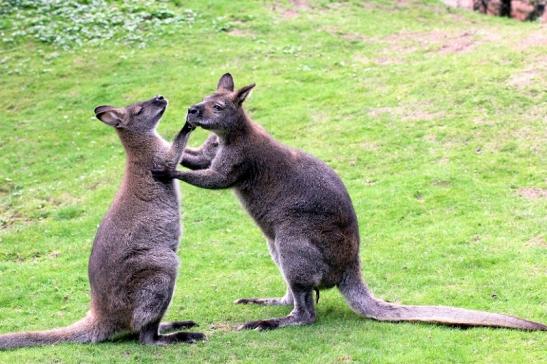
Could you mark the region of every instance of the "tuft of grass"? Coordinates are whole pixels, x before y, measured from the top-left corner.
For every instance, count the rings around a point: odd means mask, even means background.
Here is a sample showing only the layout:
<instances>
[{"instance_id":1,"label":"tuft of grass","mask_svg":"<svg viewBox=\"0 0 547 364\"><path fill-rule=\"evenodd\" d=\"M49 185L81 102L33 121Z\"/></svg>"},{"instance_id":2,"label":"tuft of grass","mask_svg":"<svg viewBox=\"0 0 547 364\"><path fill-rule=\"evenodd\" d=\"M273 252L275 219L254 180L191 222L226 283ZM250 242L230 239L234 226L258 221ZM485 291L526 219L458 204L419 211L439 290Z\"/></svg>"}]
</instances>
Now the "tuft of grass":
<instances>
[{"instance_id":1,"label":"tuft of grass","mask_svg":"<svg viewBox=\"0 0 547 364\"><path fill-rule=\"evenodd\" d=\"M336 170L349 188L361 225L363 273L377 296L402 303L450 305L505 313L546 322L546 226L547 87L545 27L448 9L436 1L307 1L303 2L207 1L138 2L93 0L76 2L82 6L107 5L106 18L130 3L147 14L163 7L173 14L136 30L141 48L125 38L133 33L120 24L110 24L115 36L96 43L83 36L80 43L68 40L68 52L62 44L40 41L32 31L0 44L0 155L0 332L45 329L68 324L84 316L88 304L87 261L96 228L111 202L123 172L124 152L114 132L94 119L92 111L99 104L123 105L161 93L171 101L158 132L171 139L182 125L186 108L211 91L222 72L232 72L238 85L255 82L258 86L246 104L250 115L280 141L318 156ZM165 320L193 319L210 338L203 344L148 348L123 339L96 345L67 344L0 352L0 362L146 362L169 361L206 362L369 362L373 363L454 362L544 362L545 334L480 328L465 330L429 325L380 323L356 317L335 290L323 292L317 310L317 324L268 332L234 332L233 327L247 320L286 315L288 308L232 305L236 298L252 296L281 296L284 283L269 256L261 234L230 191L208 191L181 184L184 231L179 254L182 262L177 287ZM0 16L1 37L9 37L34 19L33 7ZM50 17L45 27L63 26L80 20ZM184 16L190 8L196 19L175 24L162 22ZM207 134L197 129L190 143L197 146ZM73 11L52 0L62 12Z\"/></svg>"}]
</instances>

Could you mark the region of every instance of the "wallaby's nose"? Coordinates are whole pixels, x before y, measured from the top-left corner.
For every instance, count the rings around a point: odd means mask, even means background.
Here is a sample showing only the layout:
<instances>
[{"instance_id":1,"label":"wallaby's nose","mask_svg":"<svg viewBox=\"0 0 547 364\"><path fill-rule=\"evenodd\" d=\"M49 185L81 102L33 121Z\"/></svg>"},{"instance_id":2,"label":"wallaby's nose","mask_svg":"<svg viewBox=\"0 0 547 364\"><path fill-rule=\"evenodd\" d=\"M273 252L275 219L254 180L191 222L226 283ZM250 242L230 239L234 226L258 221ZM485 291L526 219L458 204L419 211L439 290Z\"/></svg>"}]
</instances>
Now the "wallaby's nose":
<instances>
[{"instance_id":1,"label":"wallaby's nose","mask_svg":"<svg viewBox=\"0 0 547 364\"><path fill-rule=\"evenodd\" d=\"M161 95L157 95L155 98L156 101L160 101L164 100L164 97Z\"/></svg>"},{"instance_id":2,"label":"wallaby's nose","mask_svg":"<svg viewBox=\"0 0 547 364\"><path fill-rule=\"evenodd\" d=\"M188 109L188 113L191 114L198 114L199 112L199 108L196 106L192 106Z\"/></svg>"}]
</instances>

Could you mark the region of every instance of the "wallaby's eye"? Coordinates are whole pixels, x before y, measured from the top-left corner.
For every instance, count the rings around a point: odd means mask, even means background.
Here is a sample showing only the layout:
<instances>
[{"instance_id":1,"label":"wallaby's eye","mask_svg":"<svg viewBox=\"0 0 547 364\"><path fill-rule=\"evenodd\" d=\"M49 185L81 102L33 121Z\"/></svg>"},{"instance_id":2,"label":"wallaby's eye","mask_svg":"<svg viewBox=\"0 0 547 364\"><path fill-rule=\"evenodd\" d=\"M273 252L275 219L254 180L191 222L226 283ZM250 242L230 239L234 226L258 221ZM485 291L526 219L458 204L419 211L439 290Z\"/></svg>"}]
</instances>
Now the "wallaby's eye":
<instances>
[{"instance_id":1,"label":"wallaby's eye","mask_svg":"<svg viewBox=\"0 0 547 364\"><path fill-rule=\"evenodd\" d=\"M213 108L217 111L219 111L223 110L223 106L219 104L214 104Z\"/></svg>"},{"instance_id":2,"label":"wallaby's eye","mask_svg":"<svg viewBox=\"0 0 547 364\"><path fill-rule=\"evenodd\" d=\"M143 107L138 107L137 112L136 110L135 115L138 115L142 113L143 109Z\"/></svg>"}]
</instances>

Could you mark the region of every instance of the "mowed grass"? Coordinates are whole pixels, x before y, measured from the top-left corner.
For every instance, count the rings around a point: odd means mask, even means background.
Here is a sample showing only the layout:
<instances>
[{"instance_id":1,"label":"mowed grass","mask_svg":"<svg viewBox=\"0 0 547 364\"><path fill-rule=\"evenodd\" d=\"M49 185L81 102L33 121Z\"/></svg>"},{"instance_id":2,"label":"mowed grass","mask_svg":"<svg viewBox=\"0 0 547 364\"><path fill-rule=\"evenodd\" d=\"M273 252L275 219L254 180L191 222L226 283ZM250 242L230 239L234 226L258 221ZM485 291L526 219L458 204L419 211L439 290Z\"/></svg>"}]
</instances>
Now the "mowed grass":
<instances>
[{"instance_id":1,"label":"mowed grass","mask_svg":"<svg viewBox=\"0 0 547 364\"><path fill-rule=\"evenodd\" d=\"M547 28L536 23L524 23L447 9L435 1L309 2L201 1L180 1L174 12L189 8L199 14L198 22L148 42L143 48L109 43L65 52L30 41L0 48L2 74L0 92L0 332L45 329L69 324L85 315L88 303L87 262L95 232L119 185L123 171L124 152L114 131L93 118L93 107L103 104L124 105L162 93L171 102L158 131L170 140L182 125L186 108L213 90L221 73L232 72L239 87L254 81L258 84L246 107L250 115L280 141L308 152L327 162L345 181L358 214L362 238L361 253L365 277L377 296L401 303L450 305L505 313L546 322L547 133ZM208 336L207 343L147 348L127 339L92 345L67 344L0 352L0 362L98 362L319 362L423 363L428 362L545 363L546 334L481 328L465 330L422 324L389 324L363 319L352 313L336 290L322 292L315 325L264 332L236 332L233 327L248 320L286 315L289 308L233 305L235 298L283 295L283 281L271 260L263 237L230 191L207 191L181 183L184 230L180 248L181 265L176 291L165 319L194 319ZM190 142L197 146L207 135L198 129ZM231 32L220 31L217 19L222 16Z\"/></svg>"}]
</instances>

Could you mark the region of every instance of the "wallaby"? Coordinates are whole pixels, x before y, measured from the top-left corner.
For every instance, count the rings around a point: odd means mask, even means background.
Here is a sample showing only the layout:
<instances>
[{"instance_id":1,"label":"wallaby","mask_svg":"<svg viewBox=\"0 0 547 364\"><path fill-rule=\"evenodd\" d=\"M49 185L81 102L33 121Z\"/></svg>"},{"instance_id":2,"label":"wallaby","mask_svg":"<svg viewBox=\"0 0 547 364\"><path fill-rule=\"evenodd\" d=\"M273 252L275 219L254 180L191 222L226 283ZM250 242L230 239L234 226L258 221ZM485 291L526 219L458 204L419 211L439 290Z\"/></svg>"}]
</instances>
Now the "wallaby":
<instances>
[{"instance_id":1,"label":"wallaby","mask_svg":"<svg viewBox=\"0 0 547 364\"><path fill-rule=\"evenodd\" d=\"M162 183L152 177L151 170L158 168L174 168L179 163L190 132L193 128L187 122L171 145L159 136L155 129L167 106L167 100L160 95L147 101L136 103L124 108L100 106L95 109L96 118L116 129L127 154L125 170L122 184L109 210L99 226L93 245L88 272L91 291L90 309L85 318L67 327L47 331L14 333L0 335L0 349L69 342L90 343L104 341L117 334L128 332L139 335L139 341L144 344L166 344L180 342L192 342L204 339L204 335L200 333L177 332L168 335L163 332L196 326L193 321L160 322L170 302L174 290L178 264L177 250L180 234L180 220L178 183Z\"/></svg>"},{"instance_id":2,"label":"wallaby","mask_svg":"<svg viewBox=\"0 0 547 364\"><path fill-rule=\"evenodd\" d=\"M359 254L360 242L358 224L352 203L344 185L334 171L321 161L307 154L280 144L246 116L242 104L255 84L248 85L234 92L234 81L229 73L219 79L216 92L189 108L187 122L211 131L216 135L210 138L201 152L194 152L183 159L183 163L191 167L206 166L206 168L192 171L153 171L157 178L176 178L199 187L211 189L233 188L244 206L266 236L271 256L279 268L288 287L286 294L281 298L243 298L234 302L239 304L292 305L293 311L286 317L247 322L238 329L271 329L291 325L311 324L315 321L313 290L337 286L353 310L360 315L380 321L417 321L462 326L479 326L502 327L529 330L546 330L546 325L505 315L441 306L412 306L393 304L375 298L361 277ZM212 161L206 158L214 154Z\"/></svg>"}]
</instances>

